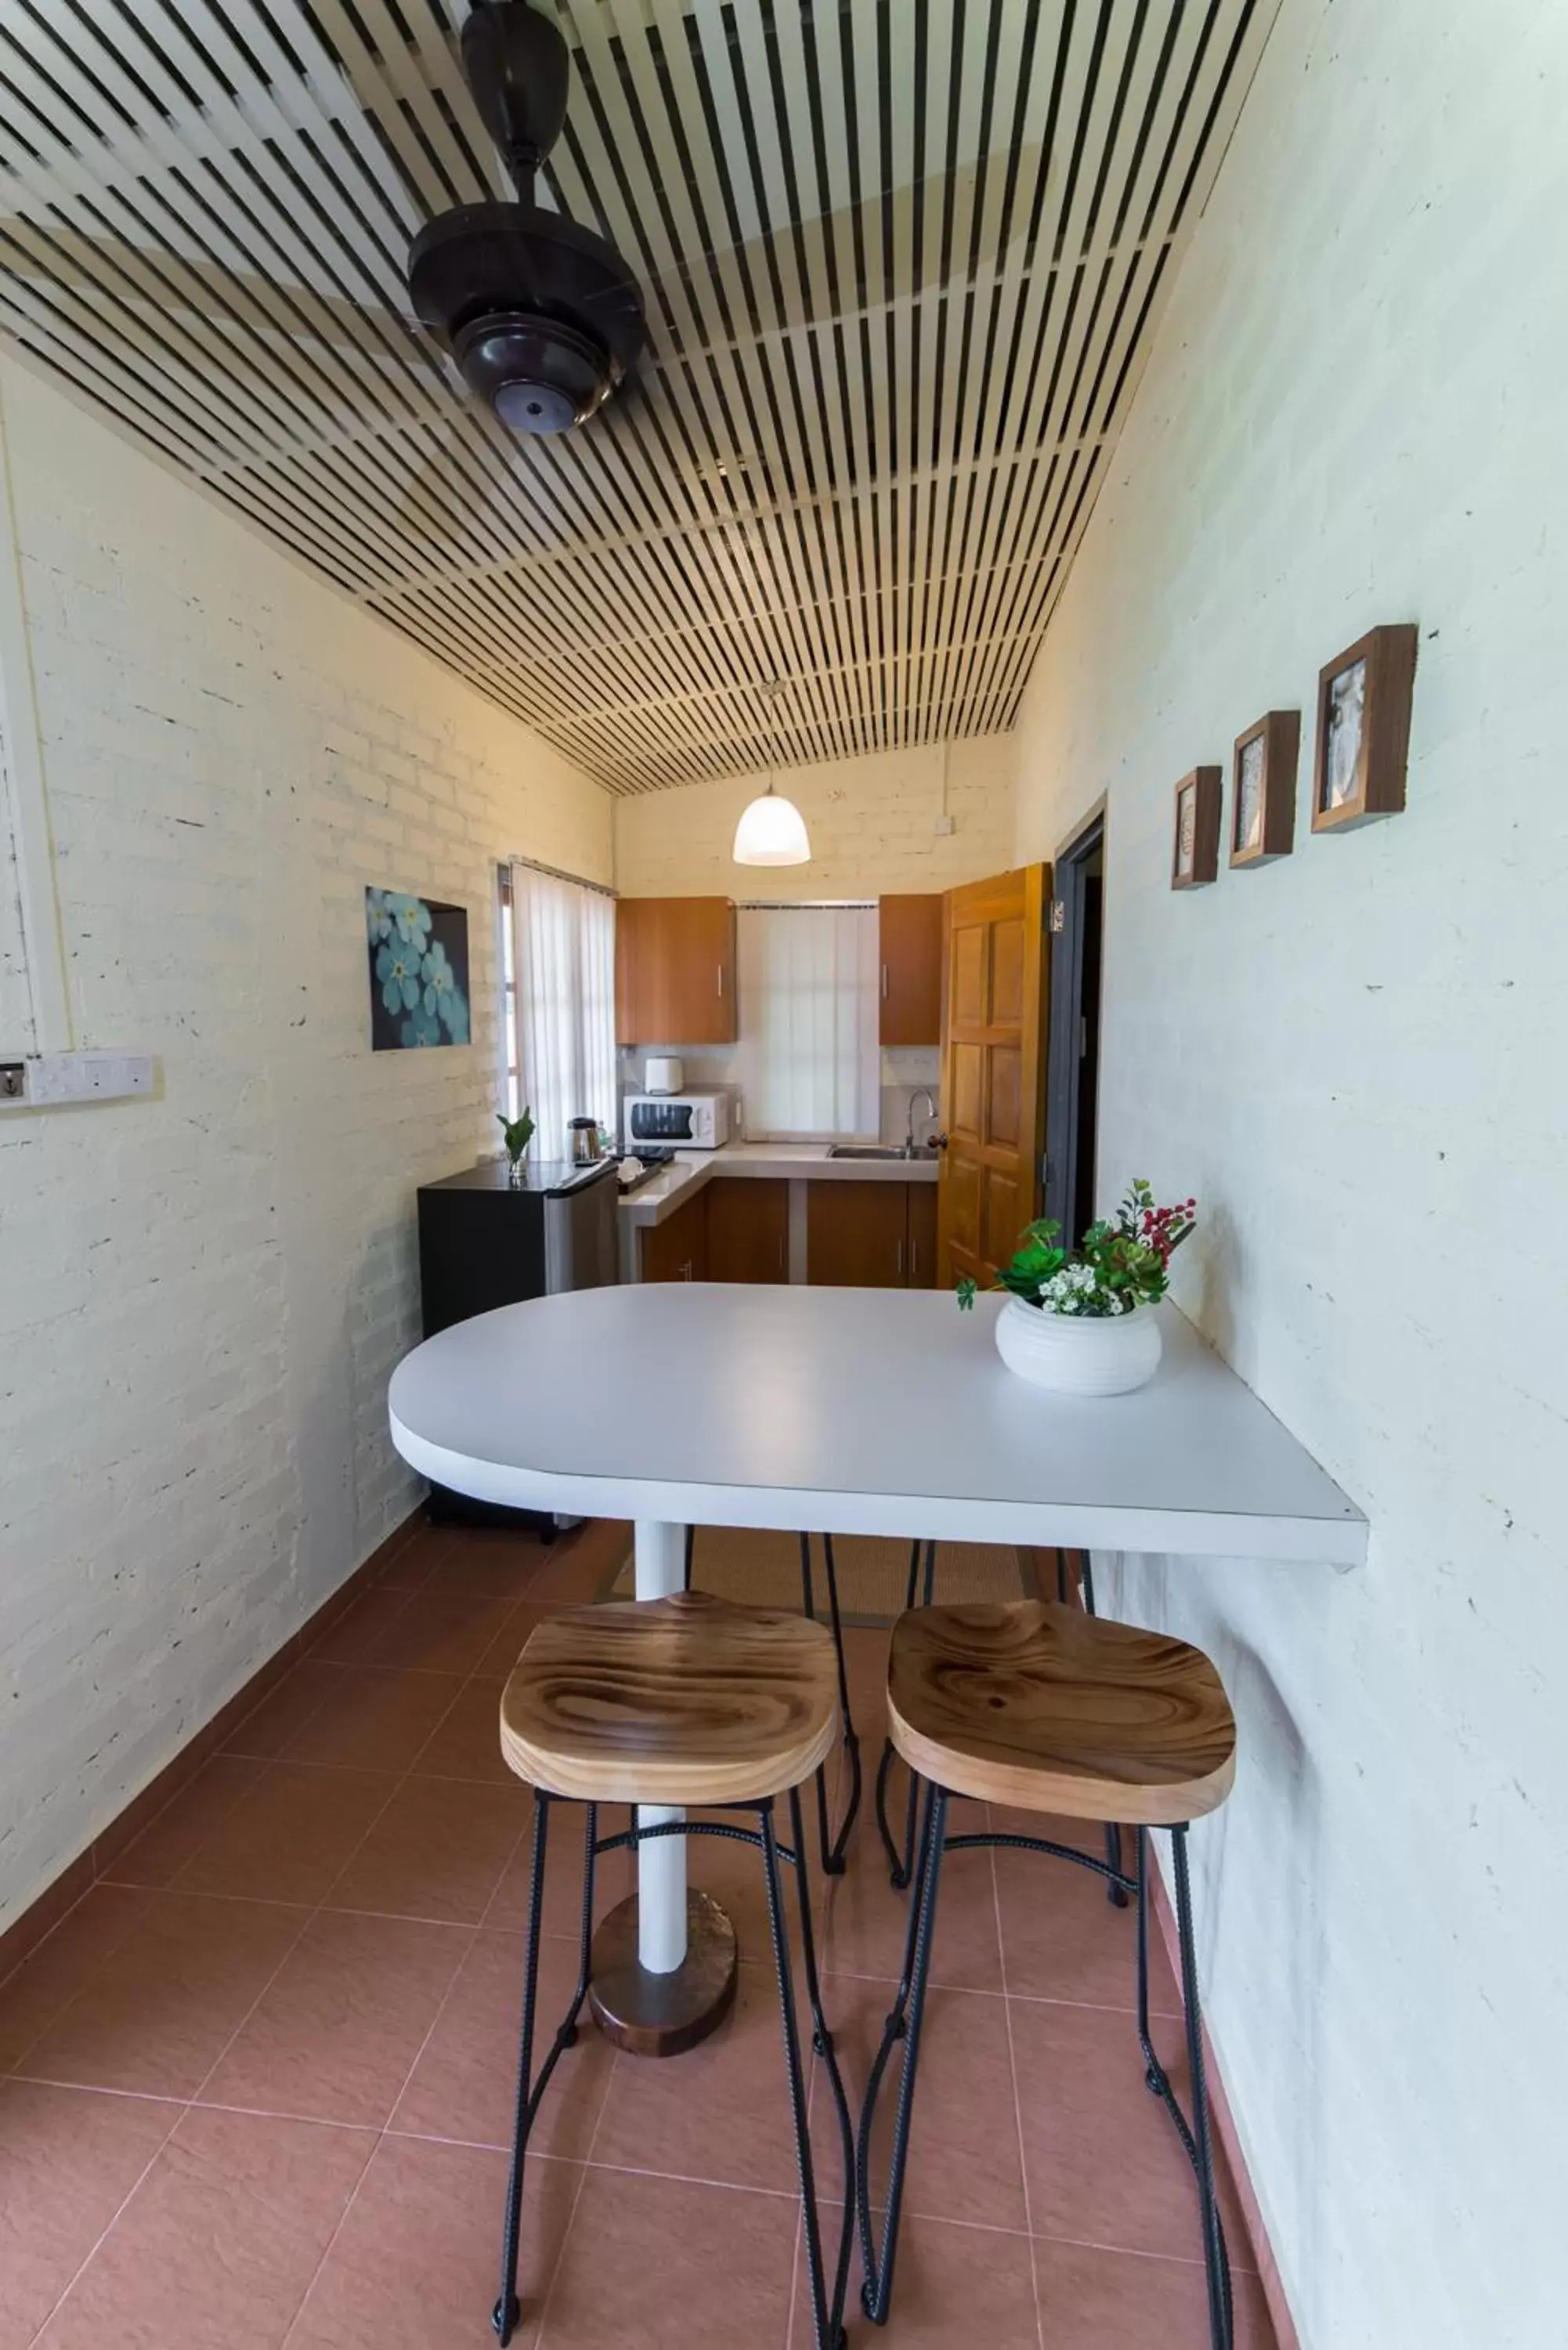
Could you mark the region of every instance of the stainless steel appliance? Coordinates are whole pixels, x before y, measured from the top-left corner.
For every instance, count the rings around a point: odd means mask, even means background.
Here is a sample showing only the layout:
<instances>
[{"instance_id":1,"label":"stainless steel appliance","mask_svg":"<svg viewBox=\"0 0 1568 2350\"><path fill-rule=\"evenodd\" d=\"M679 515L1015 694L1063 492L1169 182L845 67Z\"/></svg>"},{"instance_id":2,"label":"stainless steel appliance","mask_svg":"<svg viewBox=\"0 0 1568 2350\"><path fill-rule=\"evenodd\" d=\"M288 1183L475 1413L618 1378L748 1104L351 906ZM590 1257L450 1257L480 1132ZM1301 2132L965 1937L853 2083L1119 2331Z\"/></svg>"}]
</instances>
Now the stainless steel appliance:
<instances>
[{"instance_id":1,"label":"stainless steel appliance","mask_svg":"<svg viewBox=\"0 0 1568 2350\"><path fill-rule=\"evenodd\" d=\"M570 1161L575 1168L593 1165L601 1156L598 1122L594 1117L584 1116L571 1118L568 1125L568 1148Z\"/></svg>"},{"instance_id":2,"label":"stainless steel appliance","mask_svg":"<svg viewBox=\"0 0 1568 2350\"><path fill-rule=\"evenodd\" d=\"M719 1149L730 1139L730 1095L718 1091L691 1091L670 1096L628 1095L625 1107L625 1139L630 1148L645 1142L691 1149Z\"/></svg>"}]
</instances>

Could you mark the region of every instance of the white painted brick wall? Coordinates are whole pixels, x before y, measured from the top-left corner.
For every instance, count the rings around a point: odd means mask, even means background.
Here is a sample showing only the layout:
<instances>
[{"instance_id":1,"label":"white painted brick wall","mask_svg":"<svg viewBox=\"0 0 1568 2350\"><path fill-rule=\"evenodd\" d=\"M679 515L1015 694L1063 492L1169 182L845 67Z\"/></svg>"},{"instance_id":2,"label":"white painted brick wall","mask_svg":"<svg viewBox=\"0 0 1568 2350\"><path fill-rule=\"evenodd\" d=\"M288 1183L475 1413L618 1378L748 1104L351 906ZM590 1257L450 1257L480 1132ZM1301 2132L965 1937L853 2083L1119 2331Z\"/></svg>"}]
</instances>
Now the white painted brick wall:
<instances>
[{"instance_id":1,"label":"white painted brick wall","mask_svg":"<svg viewBox=\"0 0 1568 2350\"><path fill-rule=\"evenodd\" d=\"M803 868L738 868L731 858L735 827L743 806L765 788L764 775L638 795L616 803L615 838L618 888L628 896L718 894L784 899L874 896L886 892L939 890L1006 868L1012 858L1014 795L1012 738L992 737L777 770L776 787L798 805L808 827L813 859ZM947 804L956 829L945 837L932 831L942 805L944 758L947 764Z\"/></svg>"},{"instance_id":2,"label":"white painted brick wall","mask_svg":"<svg viewBox=\"0 0 1568 2350\"><path fill-rule=\"evenodd\" d=\"M1135 1561L1106 1596L1210 1648L1237 1700L1243 1750L1234 1801L1194 1838L1211 2019L1249 2158L1307 2350L1536 2350L1563 2339L1568 2269L1558 2194L1568 2085L1568 1917L1560 1861L1568 1785L1561 1660L1568 1644L1568 1282L1557 1230L1568 1134L1568 834L1563 793L1568 562L1561 485L1568 330L1561 229L1568 199L1568 10L1532 0L1380 0L1376 7L1286 0L1216 191L1194 241L1026 703L1020 733L1021 855L1049 854L1099 791L1109 788L1102 1198L1137 1170L1203 1203L1178 1292L1246 1378L1370 1513L1374 1547L1366 1572ZM1303 708L1303 816L1317 668L1372 623L1415 618L1422 629L1407 814L1342 838L1299 836L1291 859L1185 897L1168 889L1171 786L1272 705Z\"/></svg>"},{"instance_id":3,"label":"white painted brick wall","mask_svg":"<svg viewBox=\"0 0 1568 2350\"><path fill-rule=\"evenodd\" d=\"M161 1058L161 1098L0 1122L0 1927L65 1865L408 1511L416 1491L385 1435L386 1378L419 1329L413 1190L492 1146L497 1050L493 868L517 851L603 879L611 872L610 801L557 754L11 362L1 363L78 1045L136 1045ZM362 899L368 882L398 885L468 905L474 1019L471 1048L371 1055ZM0 1053L31 1043L10 867L0 861Z\"/></svg>"}]
</instances>

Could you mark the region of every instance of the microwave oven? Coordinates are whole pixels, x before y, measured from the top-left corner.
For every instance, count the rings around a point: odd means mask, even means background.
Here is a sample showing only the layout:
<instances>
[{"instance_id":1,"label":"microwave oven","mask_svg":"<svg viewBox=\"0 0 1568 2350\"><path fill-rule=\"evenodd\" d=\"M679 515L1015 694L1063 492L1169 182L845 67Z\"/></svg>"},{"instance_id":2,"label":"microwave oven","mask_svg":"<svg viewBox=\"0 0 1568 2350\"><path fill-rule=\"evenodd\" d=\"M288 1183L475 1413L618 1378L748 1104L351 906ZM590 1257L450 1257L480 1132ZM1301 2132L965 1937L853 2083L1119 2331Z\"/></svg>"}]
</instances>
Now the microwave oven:
<instances>
[{"instance_id":1,"label":"microwave oven","mask_svg":"<svg viewBox=\"0 0 1568 2350\"><path fill-rule=\"evenodd\" d=\"M625 1104L625 1140L629 1147L646 1143L680 1148L709 1149L720 1148L730 1139L730 1097L725 1092L691 1092L673 1095L630 1095Z\"/></svg>"}]
</instances>

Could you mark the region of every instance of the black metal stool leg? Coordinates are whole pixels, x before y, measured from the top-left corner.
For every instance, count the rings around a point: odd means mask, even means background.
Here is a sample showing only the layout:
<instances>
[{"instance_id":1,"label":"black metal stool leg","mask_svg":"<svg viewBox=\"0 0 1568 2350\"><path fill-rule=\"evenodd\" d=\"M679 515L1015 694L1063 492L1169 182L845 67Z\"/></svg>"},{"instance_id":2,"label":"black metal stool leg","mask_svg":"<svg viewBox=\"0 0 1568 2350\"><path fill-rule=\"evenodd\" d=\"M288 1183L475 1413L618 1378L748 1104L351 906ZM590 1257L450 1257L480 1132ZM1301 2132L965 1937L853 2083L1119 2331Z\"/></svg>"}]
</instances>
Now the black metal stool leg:
<instances>
[{"instance_id":1,"label":"black metal stool leg","mask_svg":"<svg viewBox=\"0 0 1568 2350\"><path fill-rule=\"evenodd\" d=\"M910 1882L914 1868L918 1795L912 1773L909 1789L902 1849L895 1845L888 1818L886 1796L887 1783L895 1754L890 1739L885 1741L877 1780L876 1804L878 1830L888 1860L890 1883L896 1890L904 1890ZM917 1538L911 1548L905 1604L906 1612L915 1606L922 1545ZM937 1545L934 1540L925 1544L925 1570L921 1605L929 1606L933 1601Z\"/></svg>"},{"instance_id":2,"label":"black metal stool leg","mask_svg":"<svg viewBox=\"0 0 1568 2350\"><path fill-rule=\"evenodd\" d=\"M856 2181L864 2275L860 2299L865 2314L878 2326L886 2324L890 2303L921 2029L929 1968L948 1806L948 1792L933 1783L928 1789L918 1874L903 1978L867 2082L858 2133ZM895 2116L894 2136L880 2248L874 2243L869 2182L870 2142L878 2092L892 2047L900 2037L905 2043Z\"/></svg>"},{"instance_id":3,"label":"black metal stool leg","mask_svg":"<svg viewBox=\"0 0 1568 2350\"><path fill-rule=\"evenodd\" d=\"M550 1797L536 1791L533 1828L528 1924L514 2137L509 2179L499 2297L493 2312L492 2324L502 2345L507 2344L520 2314L516 2281L521 2230L521 2210L527 2137L533 2115L532 2059Z\"/></svg>"},{"instance_id":4,"label":"black metal stool leg","mask_svg":"<svg viewBox=\"0 0 1568 2350\"><path fill-rule=\"evenodd\" d=\"M685 1531L683 1565L683 1589L689 1593L692 1587L694 1555L695 1525L689 1523Z\"/></svg>"},{"instance_id":5,"label":"black metal stool leg","mask_svg":"<svg viewBox=\"0 0 1568 2350\"><path fill-rule=\"evenodd\" d=\"M1107 1866L1120 1875L1123 1860L1121 1831L1119 1825L1107 1823L1104 1832L1105 1853ZM1092 1564L1089 1553L1085 1550L1081 1555L1081 1594L1085 1612L1092 1617L1096 1613ZM1127 1908L1129 1897L1122 1885L1107 1881L1106 1898L1113 1907Z\"/></svg>"},{"instance_id":6,"label":"black metal stool leg","mask_svg":"<svg viewBox=\"0 0 1568 2350\"><path fill-rule=\"evenodd\" d=\"M796 1865L796 1887L801 1926L803 1962L814 2027L813 2050L826 2064L839 2124L845 2198L845 2208L830 2313L831 2329L836 2339L842 2340L842 2317L854 2232L855 2147L848 2102L833 2041L823 2010L808 1887L803 1866ZM803 1830L798 1790L790 1791L792 1836L797 1856L803 1849Z\"/></svg>"},{"instance_id":7,"label":"black metal stool leg","mask_svg":"<svg viewBox=\"0 0 1568 2350\"><path fill-rule=\"evenodd\" d=\"M858 1739L852 1714L832 1534L824 1534L823 1542L829 1617L836 1652L843 1746L850 1769L850 1791L840 1824L830 1847L826 1837L826 1803L822 1773L817 1773L818 1815L822 1844L822 1865L825 1874L836 1876L845 1873L847 1844L859 1811L862 1795L862 1770ZM807 1586L810 1591L809 1536L802 1536L805 1545Z\"/></svg>"},{"instance_id":8,"label":"black metal stool leg","mask_svg":"<svg viewBox=\"0 0 1568 2350\"><path fill-rule=\"evenodd\" d=\"M1193 2124L1189 2126L1151 2041L1148 2008L1148 1889L1147 1830L1137 1829L1137 2031L1146 2063L1146 2085L1165 2105L1194 2172L1199 2189L1210 2313L1211 2350L1233 2350L1233 2314L1229 2258L1216 2195L1192 1928L1185 1825L1171 1830L1186 2037L1193 2095Z\"/></svg>"},{"instance_id":9,"label":"black metal stool leg","mask_svg":"<svg viewBox=\"0 0 1568 2350\"><path fill-rule=\"evenodd\" d=\"M771 1801L757 1806L762 1837L771 1937L780 1996L786 2067L795 2135L798 2172L802 2195L808 2273L816 2350L844 2350L845 2337L842 2325L842 2282L837 2303L830 2304L826 2286L806 2099L794 2003L793 1977L778 1872L779 1855L774 1827L774 1806ZM798 1890L804 1911L808 1899L798 1794L792 1793L792 1818ZM846 2178L846 2231L852 2223L853 2178ZM839 2279L846 2275L846 2256L840 2256ZM826 2039L816 2005L817 2026Z\"/></svg>"},{"instance_id":10,"label":"black metal stool leg","mask_svg":"<svg viewBox=\"0 0 1568 2350\"><path fill-rule=\"evenodd\" d=\"M529 1919L516 2107L504 2249L501 2292L491 2320L501 2343L506 2345L520 2315L516 2274L521 2232L521 2210L526 2147L541 2099L561 2054L577 2043L577 2020L589 1988L597 1833L597 1805L587 1804L579 1972L572 2001L536 2078L532 2080L532 2054L549 1804L556 1799L535 1791L535 1821L530 1877Z\"/></svg>"}]
</instances>

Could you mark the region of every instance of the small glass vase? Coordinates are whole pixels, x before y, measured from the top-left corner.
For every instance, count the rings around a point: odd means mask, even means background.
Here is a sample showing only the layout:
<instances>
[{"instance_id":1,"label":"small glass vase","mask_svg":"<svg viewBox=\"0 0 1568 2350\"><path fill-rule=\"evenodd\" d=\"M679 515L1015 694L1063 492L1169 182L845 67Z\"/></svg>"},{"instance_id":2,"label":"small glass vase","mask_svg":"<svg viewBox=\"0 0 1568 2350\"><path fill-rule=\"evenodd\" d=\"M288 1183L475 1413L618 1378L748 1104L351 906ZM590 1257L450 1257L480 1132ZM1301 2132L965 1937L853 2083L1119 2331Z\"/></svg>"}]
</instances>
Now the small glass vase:
<instances>
[{"instance_id":1,"label":"small glass vase","mask_svg":"<svg viewBox=\"0 0 1568 2350\"><path fill-rule=\"evenodd\" d=\"M525 1150L515 1157L509 1158L507 1165L507 1187L521 1190L524 1184L527 1154Z\"/></svg>"}]
</instances>

